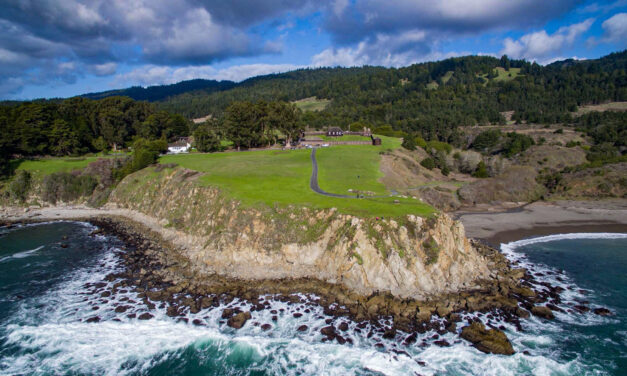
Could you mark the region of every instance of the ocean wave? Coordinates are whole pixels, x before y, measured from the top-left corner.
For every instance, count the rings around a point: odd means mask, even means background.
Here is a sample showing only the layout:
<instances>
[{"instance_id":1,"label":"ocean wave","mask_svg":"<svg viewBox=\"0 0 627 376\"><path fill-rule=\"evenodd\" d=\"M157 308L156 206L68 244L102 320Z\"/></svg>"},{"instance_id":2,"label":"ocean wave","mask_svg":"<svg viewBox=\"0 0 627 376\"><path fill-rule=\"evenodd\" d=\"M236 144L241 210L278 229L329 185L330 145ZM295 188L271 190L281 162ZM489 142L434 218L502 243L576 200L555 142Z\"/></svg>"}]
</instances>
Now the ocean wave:
<instances>
[{"instance_id":1,"label":"ocean wave","mask_svg":"<svg viewBox=\"0 0 627 376\"><path fill-rule=\"evenodd\" d=\"M150 311L133 288L119 288L116 294L103 298L101 293L111 289L118 281L107 281L105 287L94 289L93 285L104 281L106 275L121 269L117 255L120 249L110 248L93 266L76 271L61 285L34 300L24 303L5 328L7 343L19 350L0 361L0 375L19 374L98 374L113 375L157 373L168 374L183 374L194 368L204 373L239 374L264 373L290 375L404 375L408 374L499 375L535 374L540 375L605 374L603 370L576 357L568 360L560 359L556 339L565 335L562 315L554 322L547 322L533 317L523 322L525 332L519 332L508 322L491 322L503 326L518 353L512 356L489 355L479 352L455 333L439 334L452 345L444 349L433 344L434 330L418 335L415 345L403 346L398 339L385 339L369 325L358 332L357 323L342 319L335 319L334 325L345 320L350 328L341 334L352 341L353 345L322 341L320 330L331 317L325 314L320 306L274 300L271 294L261 298L271 303L268 309L252 312L252 318L239 330L231 329L221 317L224 308L251 309L250 303L238 300L194 313L186 312L182 319L168 317L164 303L154 301L156 308ZM471 320L478 319L486 323L490 320L488 313L465 314L461 327ZM539 243L539 238L510 243L510 252L533 241ZM536 265L550 277L557 275L555 269ZM149 320L138 320L138 316L146 311L155 317ZM564 283L554 279L550 281L569 285L567 276L559 274ZM550 236L548 241L565 239L566 235ZM120 305L130 306L124 313L115 312ZM100 322L88 323L87 318L99 316ZM260 327L266 323L272 324L267 332ZM305 331L298 330L301 325L308 325ZM317 297L300 295L314 301Z\"/></svg>"},{"instance_id":2,"label":"ocean wave","mask_svg":"<svg viewBox=\"0 0 627 376\"><path fill-rule=\"evenodd\" d=\"M20 259L28 257L32 255L43 248L45 247L43 245L33 249L25 251L15 253L11 255L0 258L0 263L8 261L14 259Z\"/></svg>"},{"instance_id":3,"label":"ocean wave","mask_svg":"<svg viewBox=\"0 0 627 376\"><path fill-rule=\"evenodd\" d=\"M593 239L627 239L627 233L567 233L565 234L557 234L526 239L516 241L508 243L501 243L500 247L504 251L509 251L519 247L539 243L563 240Z\"/></svg>"}]
</instances>

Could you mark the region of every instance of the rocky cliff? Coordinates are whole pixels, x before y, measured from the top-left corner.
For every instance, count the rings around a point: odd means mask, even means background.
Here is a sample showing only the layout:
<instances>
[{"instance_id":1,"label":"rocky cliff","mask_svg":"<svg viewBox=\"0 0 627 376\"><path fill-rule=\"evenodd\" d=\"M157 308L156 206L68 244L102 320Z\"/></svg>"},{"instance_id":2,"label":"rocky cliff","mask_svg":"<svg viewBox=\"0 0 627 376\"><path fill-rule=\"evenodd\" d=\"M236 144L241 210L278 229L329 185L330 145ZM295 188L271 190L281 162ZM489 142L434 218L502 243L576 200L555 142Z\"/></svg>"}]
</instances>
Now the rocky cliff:
<instances>
[{"instance_id":1,"label":"rocky cliff","mask_svg":"<svg viewBox=\"0 0 627 376\"><path fill-rule=\"evenodd\" d=\"M230 199L227 193L201 183L198 173L180 168L148 168L125 178L111 194L109 205L134 210L159 220L163 226L177 231L175 243L190 261L189 266L198 273L210 275L217 274L243 279L311 278L335 284L340 284L358 294L368 295L377 292L391 292L395 297L423 300L445 293L473 289L490 274L486 260L467 242L462 225L443 214L427 218L408 216L404 218L362 218L339 213L335 210L321 210L302 207L244 207L236 200Z\"/></svg>"}]
</instances>

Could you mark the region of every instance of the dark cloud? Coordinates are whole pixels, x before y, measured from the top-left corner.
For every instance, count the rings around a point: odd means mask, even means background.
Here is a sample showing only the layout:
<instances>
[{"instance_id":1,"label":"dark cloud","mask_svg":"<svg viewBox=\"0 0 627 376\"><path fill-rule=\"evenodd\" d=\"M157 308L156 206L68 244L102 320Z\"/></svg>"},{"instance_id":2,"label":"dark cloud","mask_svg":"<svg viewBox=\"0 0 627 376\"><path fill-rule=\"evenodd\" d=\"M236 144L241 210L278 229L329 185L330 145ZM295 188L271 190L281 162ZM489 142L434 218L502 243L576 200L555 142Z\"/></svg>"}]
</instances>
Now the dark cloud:
<instances>
[{"instance_id":1,"label":"dark cloud","mask_svg":"<svg viewBox=\"0 0 627 376\"><path fill-rule=\"evenodd\" d=\"M379 34L392 34L416 29L448 34L477 34L485 31L503 28L525 28L541 25L549 19L572 9L582 1L576 0L462 0L436 1L428 0L389 0L385 1L363 0L352 3L345 0L336 0L327 17L325 27L339 44L351 44Z\"/></svg>"},{"instance_id":2,"label":"dark cloud","mask_svg":"<svg viewBox=\"0 0 627 376\"><path fill-rule=\"evenodd\" d=\"M85 71L100 75L115 73L116 63L123 61L127 62L178 65L207 64L232 57L250 56L267 53L276 53L281 46L279 42L265 41L248 30L253 26L261 22L291 11L298 12L310 5L308 1L285 0L269 0L265 1L247 0L220 1L206 0L4 0L0 5L0 65L0 81L14 82L10 85L0 85L3 88L16 88L19 82L39 82L40 78L48 76L67 82L74 80L77 74ZM68 72L71 67L77 71L73 74ZM22 74L21 80L15 80L15 76ZM10 67L3 66L10 63Z\"/></svg>"}]
</instances>

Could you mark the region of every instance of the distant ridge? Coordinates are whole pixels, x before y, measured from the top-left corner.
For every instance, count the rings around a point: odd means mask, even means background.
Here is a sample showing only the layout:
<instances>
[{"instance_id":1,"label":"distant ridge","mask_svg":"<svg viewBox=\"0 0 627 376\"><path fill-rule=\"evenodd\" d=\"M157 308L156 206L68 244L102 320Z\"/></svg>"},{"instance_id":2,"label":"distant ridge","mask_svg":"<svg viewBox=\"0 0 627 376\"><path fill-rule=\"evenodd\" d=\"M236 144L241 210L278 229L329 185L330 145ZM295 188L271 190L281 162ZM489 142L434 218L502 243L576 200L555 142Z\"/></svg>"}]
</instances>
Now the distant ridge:
<instances>
[{"instance_id":1,"label":"distant ridge","mask_svg":"<svg viewBox=\"0 0 627 376\"><path fill-rule=\"evenodd\" d=\"M122 89L83 94L81 97L92 99L100 99L113 96L126 96L136 100L153 102L162 100L172 96L195 91L203 92L207 94L230 89L237 85L231 81L221 81L201 79L191 79L193 80L182 81L174 84L150 86L145 88L138 86Z\"/></svg>"}]
</instances>

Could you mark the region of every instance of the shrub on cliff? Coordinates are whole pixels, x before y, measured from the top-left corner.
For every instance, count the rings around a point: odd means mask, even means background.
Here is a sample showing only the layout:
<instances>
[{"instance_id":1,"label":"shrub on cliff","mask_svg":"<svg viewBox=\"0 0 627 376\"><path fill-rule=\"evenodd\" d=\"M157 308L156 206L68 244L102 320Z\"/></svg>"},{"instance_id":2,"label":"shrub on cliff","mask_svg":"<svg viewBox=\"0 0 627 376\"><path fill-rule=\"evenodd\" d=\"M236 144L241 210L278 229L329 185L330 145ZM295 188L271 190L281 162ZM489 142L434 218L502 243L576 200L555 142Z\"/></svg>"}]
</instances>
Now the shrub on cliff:
<instances>
[{"instance_id":1,"label":"shrub on cliff","mask_svg":"<svg viewBox=\"0 0 627 376\"><path fill-rule=\"evenodd\" d=\"M140 138L135 141L133 145L133 151L131 159L122 167L115 170L114 173L115 180L120 180L132 173L140 170L156 162L160 153L167 151L167 143L164 139L151 141Z\"/></svg>"},{"instance_id":2,"label":"shrub on cliff","mask_svg":"<svg viewBox=\"0 0 627 376\"><path fill-rule=\"evenodd\" d=\"M98 183L96 179L90 175L78 175L66 172L59 172L45 176L42 185L42 198L46 201L56 204L59 201L69 202L92 194Z\"/></svg>"},{"instance_id":3,"label":"shrub on cliff","mask_svg":"<svg viewBox=\"0 0 627 376\"><path fill-rule=\"evenodd\" d=\"M420 163L422 166L430 170L431 170L436 167L436 166L435 162L433 158L424 158Z\"/></svg>"},{"instance_id":4,"label":"shrub on cliff","mask_svg":"<svg viewBox=\"0 0 627 376\"><path fill-rule=\"evenodd\" d=\"M13 179L10 183L8 187L8 192L12 199L24 202L27 196L31 186L31 175L28 171L24 170L19 170Z\"/></svg>"}]
</instances>

